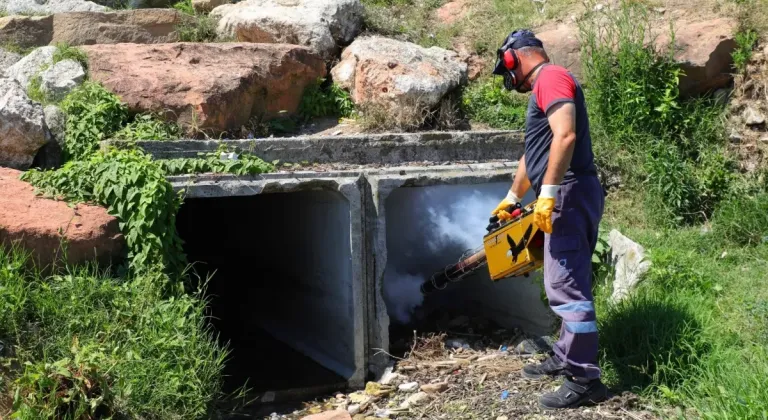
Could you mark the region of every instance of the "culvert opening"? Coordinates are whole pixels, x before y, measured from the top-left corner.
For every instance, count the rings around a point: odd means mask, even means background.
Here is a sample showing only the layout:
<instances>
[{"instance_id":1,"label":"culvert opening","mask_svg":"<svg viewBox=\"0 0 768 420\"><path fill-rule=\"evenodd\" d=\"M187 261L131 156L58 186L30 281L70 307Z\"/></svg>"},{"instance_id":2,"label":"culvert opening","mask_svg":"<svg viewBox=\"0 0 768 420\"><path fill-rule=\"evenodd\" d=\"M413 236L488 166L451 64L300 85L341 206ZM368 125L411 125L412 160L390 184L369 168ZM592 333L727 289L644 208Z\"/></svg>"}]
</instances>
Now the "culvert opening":
<instances>
[{"instance_id":1,"label":"culvert opening","mask_svg":"<svg viewBox=\"0 0 768 420\"><path fill-rule=\"evenodd\" d=\"M464 252L481 246L491 211L506 194L510 185L508 181L481 184L461 185L440 185L421 187L402 187L391 192L385 202L387 258L382 289L389 319L390 348L395 352L407 349L414 330L421 332L435 332L450 331L452 322L459 316L487 321L491 328L519 329L528 334L541 335L550 333L551 317L541 298L541 281L538 276L509 278L494 282L489 277L487 267L483 267L459 282L449 284L447 288L425 296L420 293L419 286L436 271L458 261ZM528 193L523 204L529 203L534 197Z\"/></svg>"},{"instance_id":2,"label":"culvert opening","mask_svg":"<svg viewBox=\"0 0 768 420\"><path fill-rule=\"evenodd\" d=\"M228 343L231 353L225 369L225 389L232 391L245 384L255 392L331 387L342 387L355 372L352 279L349 202L336 191L301 191L238 197L197 198L185 200L177 216L177 229L184 242L184 249L197 274L202 278L214 274L208 285L212 324L223 343Z\"/></svg>"}]
</instances>

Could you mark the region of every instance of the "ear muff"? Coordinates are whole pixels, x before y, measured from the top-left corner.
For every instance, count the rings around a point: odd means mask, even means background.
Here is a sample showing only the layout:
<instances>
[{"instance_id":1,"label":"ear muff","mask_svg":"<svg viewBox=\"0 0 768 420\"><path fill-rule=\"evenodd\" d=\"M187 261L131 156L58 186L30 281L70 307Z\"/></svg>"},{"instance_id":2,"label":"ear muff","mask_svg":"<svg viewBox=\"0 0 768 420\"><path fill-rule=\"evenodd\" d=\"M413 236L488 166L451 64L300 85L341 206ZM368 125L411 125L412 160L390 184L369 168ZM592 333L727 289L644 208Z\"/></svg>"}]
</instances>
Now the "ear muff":
<instances>
[{"instance_id":1,"label":"ear muff","mask_svg":"<svg viewBox=\"0 0 768 420\"><path fill-rule=\"evenodd\" d=\"M510 71L512 71L516 69L519 63L518 57L513 49L508 49L504 51L502 59L503 59L505 67Z\"/></svg>"}]
</instances>

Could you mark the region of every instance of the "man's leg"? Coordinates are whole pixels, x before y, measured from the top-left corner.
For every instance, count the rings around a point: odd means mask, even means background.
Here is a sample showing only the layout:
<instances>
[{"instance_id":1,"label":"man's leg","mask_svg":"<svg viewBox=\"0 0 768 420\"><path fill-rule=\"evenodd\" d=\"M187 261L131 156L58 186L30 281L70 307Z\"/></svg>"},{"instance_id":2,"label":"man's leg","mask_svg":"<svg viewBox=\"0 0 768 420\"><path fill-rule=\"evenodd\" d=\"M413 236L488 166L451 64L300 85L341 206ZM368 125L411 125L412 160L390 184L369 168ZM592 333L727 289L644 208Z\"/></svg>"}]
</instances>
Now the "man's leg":
<instances>
[{"instance_id":1,"label":"man's leg","mask_svg":"<svg viewBox=\"0 0 768 420\"><path fill-rule=\"evenodd\" d=\"M556 356L568 377L562 389L542 397L542 406L556 408L580 405L588 400L603 396L593 392L604 393L604 387L599 383L600 371L598 364L598 333L592 293L591 257L596 244L597 232L603 209L602 189L597 179L587 178L561 187L558 199L559 212L553 214L553 233L545 237L544 284L551 308L562 320L560 338L553 348Z\"/></svg>"}]
</instances>

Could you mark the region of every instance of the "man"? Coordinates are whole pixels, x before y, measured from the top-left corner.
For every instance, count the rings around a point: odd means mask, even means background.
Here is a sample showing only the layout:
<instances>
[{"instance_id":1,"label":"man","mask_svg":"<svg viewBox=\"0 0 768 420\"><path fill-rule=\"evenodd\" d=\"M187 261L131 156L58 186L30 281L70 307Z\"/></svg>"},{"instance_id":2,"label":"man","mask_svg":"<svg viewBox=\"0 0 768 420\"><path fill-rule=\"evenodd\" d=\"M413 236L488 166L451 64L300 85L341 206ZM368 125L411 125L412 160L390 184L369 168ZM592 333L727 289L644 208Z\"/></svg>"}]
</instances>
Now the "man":
<instances>
[{"instance_id":1,"label":"man","mask_svg":"<svg viewBox=\"0 0 768 420\"><path fill-rule=\"evenodd\" d=\"M541 364L525 366L522 375L533 380L549 376L566 376L560 389L540 397L540 406L551 409L575 407L604 400L608 389L601 383L598 365L598 334L591 287L591 257L596 245L599 224L602 216L605 196L594 165L587 113L583 91L573 76L564 68L551 64L540 40L529 30L520 30L510 34L498 52L498 61L493 73L503 76L505 89L521 92L532 92L527 109L525 135L525 151L509 193L492 213L502 219L509 218L508 207L519 202L531 187L537 196L533 220L545 235L544 283L550 306L562 320L560 337L548 359Z\"/></svg>"}]
</instances>

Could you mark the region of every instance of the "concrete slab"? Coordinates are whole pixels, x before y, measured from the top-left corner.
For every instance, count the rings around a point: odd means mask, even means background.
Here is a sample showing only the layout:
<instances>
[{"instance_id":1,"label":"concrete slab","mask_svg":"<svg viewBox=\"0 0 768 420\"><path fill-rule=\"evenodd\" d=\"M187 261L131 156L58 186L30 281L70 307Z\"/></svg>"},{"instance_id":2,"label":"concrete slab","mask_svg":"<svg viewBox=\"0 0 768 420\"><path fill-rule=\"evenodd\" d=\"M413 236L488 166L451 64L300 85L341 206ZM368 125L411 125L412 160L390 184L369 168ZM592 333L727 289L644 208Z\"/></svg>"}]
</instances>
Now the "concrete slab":
<instances>
[{"instance_id":1,"label":"concrete slab","mask_svg":"<svg viewBox=\"0 0 768 420\"><path fill-rule=\"evenodd\" d=\"M250 152L267 161L323 163L343 162L347 164L369 165L374 164L400 164L406 162L440 162L463 161L516 160L524 151L523 133L519 131L456 131L451 132L396 133L392 134L365 134L346 136L313 136L235 140L184 140L162 141L140 141L135 144L157 159L184 158L196 157L198 153L216 151L221 144L233 149ZM122 141L106 141L103 145L122 145Z\"/></svg>"}]
</instances>

